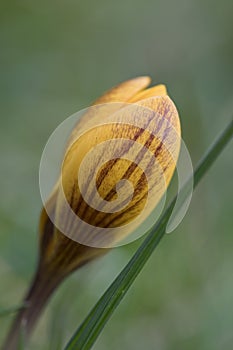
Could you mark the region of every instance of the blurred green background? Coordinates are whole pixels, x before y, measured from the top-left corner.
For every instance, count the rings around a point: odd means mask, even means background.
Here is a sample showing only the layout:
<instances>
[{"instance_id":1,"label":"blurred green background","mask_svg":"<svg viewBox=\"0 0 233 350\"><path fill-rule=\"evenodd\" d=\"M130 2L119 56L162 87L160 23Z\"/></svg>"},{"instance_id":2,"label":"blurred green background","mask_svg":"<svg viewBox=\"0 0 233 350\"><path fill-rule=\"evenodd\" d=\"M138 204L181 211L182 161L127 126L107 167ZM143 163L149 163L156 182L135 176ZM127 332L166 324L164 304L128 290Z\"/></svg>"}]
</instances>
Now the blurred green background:
<instances>
[{"instance_id":1,"label":"blurred green background","mask_svg":"<svg viewBox=\"0 0 233 350\"><path fill-rule=\"evenodd\" d=\"M38 183L38 168L43 147L54 128L68 116L86 106L104 91L119 82L140 75L150 75L155 83L165 83L179 110L183 129L183 136L195 164L211 142L232 117L233 97L233 2L229 0L188 0L168 1L141 0L109 1L105 0L67 1L2 1L0 3L0 109L1 194L0 209L0 309L17 305L20 301L35 269L37 253L37 228L41 202ZM195 349L210 350L229 349L233 347L232 326L233 322L232 301L233 290L232 179L232 148L228 146L197 189L186 217L174 233L165 237L94 346L94 350L117 349L137 350L146 349L172 350ZM140 242L136 242L130 245L113 250L109 255L77 272L65 282L53 298L43 315L33 337L31 348L37 350L61 349L74 330L116 275L126 263ZM12 318L8 315L0 318L0 343L2 343Z\"/></svg>"}]
</instances>

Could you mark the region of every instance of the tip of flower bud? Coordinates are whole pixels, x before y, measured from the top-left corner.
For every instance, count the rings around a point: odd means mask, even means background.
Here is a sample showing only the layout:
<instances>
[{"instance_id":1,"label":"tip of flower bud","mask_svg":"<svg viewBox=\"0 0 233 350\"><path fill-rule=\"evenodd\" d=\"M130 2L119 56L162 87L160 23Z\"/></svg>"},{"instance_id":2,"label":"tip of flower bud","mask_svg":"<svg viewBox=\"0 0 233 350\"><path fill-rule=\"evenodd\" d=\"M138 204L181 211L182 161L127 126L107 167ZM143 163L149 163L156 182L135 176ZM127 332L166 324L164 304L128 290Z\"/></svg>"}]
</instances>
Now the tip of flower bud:
<instances>
[{"instance_id":1,"label":"tip of flower bud","mask_svg":"<svg viewBox=\"0 0 233 350\"><path fill-rule=\"evenodd\" d=\"M149 76L139 76L133 79L127 81L138 82L143 83L148 86L151 82L151 77Z\"/></svg>"},{"instance_id":2,"label":"tip of flower bud","mask_svg":"<svg viewBox=\"0 0 233 350\"><path fill-rule=\"evenodd\" d=\"M126 81L125 81L115 86L111 89L106 92L93 103L94 105L113 102L126 102L136 94L141 91L148 87L151 82L151 78L148 76L140 76Z\"/></svg>"},{"instance_id":3,"label":"tip of flower bud","mask_svg":"<svg viewBox=\"0 0 233 350\"><path fill-rule=\"evenodd\" d=\"M152 98L150 97L162 96L166 96L167 94L167 90L165 85L161 84L160 84L144 90L140 91L135 95L127 102L131 103L135 103L142 100Z\"/></svg>"}]
</instances>

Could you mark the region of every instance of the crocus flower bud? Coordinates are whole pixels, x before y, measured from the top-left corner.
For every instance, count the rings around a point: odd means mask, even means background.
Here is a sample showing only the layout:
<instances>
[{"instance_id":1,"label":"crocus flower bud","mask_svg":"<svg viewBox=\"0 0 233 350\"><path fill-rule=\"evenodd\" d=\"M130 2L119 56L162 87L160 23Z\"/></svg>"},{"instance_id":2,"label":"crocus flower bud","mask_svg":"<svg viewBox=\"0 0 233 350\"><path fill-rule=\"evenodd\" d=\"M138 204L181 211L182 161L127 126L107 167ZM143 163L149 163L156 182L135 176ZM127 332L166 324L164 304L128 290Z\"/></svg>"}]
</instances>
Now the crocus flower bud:
<instances>
[{"instance_id":1,"label":"crocus flower bud","mask_svg":"<svg viewBox=\"0 0 233 350\"><path fill-rule=\"evenodd\" d=\"M42 211L40 222L40 256L38 269L34 284L26 298L29 307L20 313L12 329L8 343L8 349L13 349L19 334L19 326L23 318L26 334L30 333L43 306L54 289L69 273L91 260L106 253L109 248L119 244L131 234L145 220L161 199L166 190L175 169L180 147L180 125L178 113L174 104L167 95L166 88L162 85L146 89L150 82L149 77L140 77L125 82L110 90L95 102L92 107L88 108L73 130L68 141L61 169L61 173L53 192Z\"/></svg>"}]
</instances>

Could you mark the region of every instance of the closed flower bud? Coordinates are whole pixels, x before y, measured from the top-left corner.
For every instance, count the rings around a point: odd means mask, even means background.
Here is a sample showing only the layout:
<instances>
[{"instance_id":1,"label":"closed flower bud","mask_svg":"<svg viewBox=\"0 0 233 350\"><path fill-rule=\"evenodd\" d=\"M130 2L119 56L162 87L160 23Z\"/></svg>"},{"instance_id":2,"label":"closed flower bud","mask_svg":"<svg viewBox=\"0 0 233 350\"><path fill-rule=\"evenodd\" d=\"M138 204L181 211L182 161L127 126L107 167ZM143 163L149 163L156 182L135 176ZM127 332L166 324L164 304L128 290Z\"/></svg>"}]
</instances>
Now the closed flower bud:
<instances>
[{"instance_id":1,"label":"closed flower bud","mask_svg":"<svg viewBox=\"0 0 233 350\"><path fill-rule=\"evenodd\" d=\"M26 334L30 333L44 304L57 285L71 272L87 262L107 252L109 248L119 244L132 234L137 227L142 224L161 199L166 190L175 169L180 147L180 126L178 114L175 106L167 95L166 88L162 85L146 89L150 82L149 77L140 77L120 84L106 93L94 103L92 107L88 108L73 130L68 141L61 169L61 174L51 196L42 211L40 222L40 257L37 275L33 286L26 298L29 307L20 313L14 325L8 341L8 349L13 349L19 334L19 325L22 319L26 320Z\"/></svg>"}]
</instances>

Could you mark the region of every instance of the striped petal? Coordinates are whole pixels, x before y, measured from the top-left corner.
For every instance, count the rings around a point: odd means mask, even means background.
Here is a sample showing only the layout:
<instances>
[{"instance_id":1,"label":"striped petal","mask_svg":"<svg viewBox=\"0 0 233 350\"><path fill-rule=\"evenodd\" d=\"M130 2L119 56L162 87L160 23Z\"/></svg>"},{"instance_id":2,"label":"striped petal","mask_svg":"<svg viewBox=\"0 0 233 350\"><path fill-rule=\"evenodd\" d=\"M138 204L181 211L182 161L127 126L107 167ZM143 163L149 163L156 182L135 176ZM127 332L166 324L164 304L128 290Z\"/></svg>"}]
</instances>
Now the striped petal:
<instances>
[{"instance_id":1,"label":"striped petal","mask_svg":"<svg viewBox=\"0 0 233 350\"><path fill-rule=\"evenodd\" d=\"M171 99L167 96L141 100L133 105L123 107L113 115L113 123L109 118L103 121L107 124L94 126L81 135L72 145L64 159L62 173L62 186L66 199L75 215L81 219L77 227L74 222L74 218L65 213L63 193L58 197L56 217L59 227L63 223L64 231L75 240L80 241L79 235L82 235L84 230L86 236L93 234L97 227L109 228L120 227L118 236L122 238L122 226L135 219L140 213L141 219L137 224L141 223L152 209L156 206L167 188L173 174L178 156L180 144L180 127L178 113ZM123 180L131 181L134 191L132 198L121 210L120 204L124 203L131 195L130 188L124 190L124 197L120 203L116 187ZM83 175L79 180L84 183L83 190L89 202L84 199L77 178L81 165L87 154L105 144L100 151L93 151L93 155L89 156ZM148 199L148 191L154 194L143 216L141 214ZM113 206L114 212L108 212L106 202L114 203L115 200L117 205ZM124 235L129 234L135 227L134 223ZM132 144L142 145L133 152ZM147 172L151 186L148 190L148 182L144 170ZM158 165L155 170L152 165L154 160ZM90 224L90 231L87 230L86 223ZM114 240L119 238L114 235ZM94 185L90 185L94 179ZM100 196L103 200L99 201ZM137 124L140 119L140 125Z\"/></svg>"}]
</instances>

